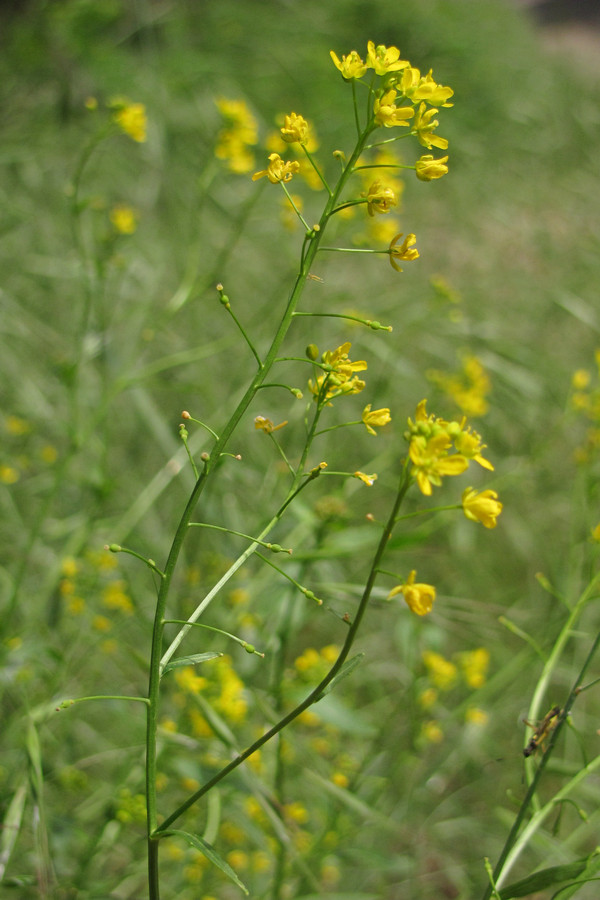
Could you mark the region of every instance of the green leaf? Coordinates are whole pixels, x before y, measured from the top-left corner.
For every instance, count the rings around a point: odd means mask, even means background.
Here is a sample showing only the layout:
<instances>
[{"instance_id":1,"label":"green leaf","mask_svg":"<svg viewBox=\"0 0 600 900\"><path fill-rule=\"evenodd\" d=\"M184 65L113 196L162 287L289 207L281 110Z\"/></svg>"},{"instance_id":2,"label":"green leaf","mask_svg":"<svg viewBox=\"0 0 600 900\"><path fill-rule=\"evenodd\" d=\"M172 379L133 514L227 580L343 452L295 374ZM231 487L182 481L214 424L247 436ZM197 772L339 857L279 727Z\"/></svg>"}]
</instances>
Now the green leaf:
<instances>
[{"instance_id":1,"label":"green leaf","mask_svg":"<svg viewBox=\"0 0 600 900\"><path fill-rule=\"evenodd\" d=\"M348 676L362 661L365 654L364 652L360 652L343 664L340 670L326 686L321 693L318 699L319 700L328 694L340 681Z\"/></svg>"},{"instance_id":2,"label":"green leaf","mask_svg":"<svg viewBox=\"0 0 600 900\"><path fill-rule=\"evenodd\" d=\"M162 672L163 675L175 668L187 666L193 666L214 658L221 657L223 654L219 652L204 652L206 653L196 654L184 657L177 658L167 663Z\"/></svg>"},{"instance_id":3,"label":"green leaf","mask_svg":"<svg viewBox=\"0 0 600 900\"><path fill-rule=\"evenodd\" d=\"M189 845L198 850L212 863L224 873L231 880L247 895L250 894L248 890L238 877L234 871L209 843L198 836L192 834L181 830L168 830L160 833L160 837L173 836L177 836L186 841Z\"/></svg>"},{"instance_id":4,"label":"green leaf","mask_svg":"<svg viewBox=\"0 0 600 900\"><path fill-rule=\"evenodd\" d=\"M24 778L18 786L6 812L6 814L0 830L0 882L2 880L17 840L21 825L27 794L27 789L26 778Z\"/></svg>"},{"instance_id":5,"label":"green leaf","mask_svg":"<svg viewBox=\"0 0 600 900\"><path fill-rule=\"evenodd\" d=\"M587 869L591 856L563 865L550 867L539 871L499 890L500 897L504 900L511 900L515 898L525 897L534 892L543 890L554 885L577 878ZM594 851L593 857L598 852Z\"/></svg>"}]
</instances>

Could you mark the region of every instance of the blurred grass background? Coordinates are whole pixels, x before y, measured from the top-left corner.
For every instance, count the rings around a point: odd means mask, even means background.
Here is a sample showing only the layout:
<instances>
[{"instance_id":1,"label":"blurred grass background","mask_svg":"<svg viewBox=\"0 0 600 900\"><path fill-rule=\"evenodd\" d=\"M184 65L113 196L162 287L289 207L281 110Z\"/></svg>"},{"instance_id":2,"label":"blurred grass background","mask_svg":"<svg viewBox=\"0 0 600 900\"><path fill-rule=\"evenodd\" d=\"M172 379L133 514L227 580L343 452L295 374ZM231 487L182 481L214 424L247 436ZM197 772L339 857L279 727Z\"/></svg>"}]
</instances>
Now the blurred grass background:
<instances>
[{"instance_id":1,"label":"blurred grass background","mask_svg":"<svg viewBox=\"0 0 600 900\"><path fill-rule=\"evenodd\" d=\"M401 609L375 608L361 643L368 661L322 715L326 747L310 731L293 733L288 794L319 810L308 828L323 839L300 849L289 883L290 896L420 898L478 896L485 883L481 857L497 855L521 792L521 724L541 662L532 649L497 622L505 614L545 647L556 635L564 610L534 579L540 571L571 600L585 582L589 530L598 523L597 459L577 467L574 454L586 431L568 406L573 370L593 367L598 337L598 63L587 42L551 45L523 9L506 2L310 0L127 3L122 0L35 2L3 19L0 90L2 133L0 190L2 462L6 483L0 485L1 588L10 615L3 617L3 738L0 793L6 811L26 759L44 799L41 827L26 814L4 887L7 896L136 897L143 895L142 825L131 826L141 785L142 717L96 705L52 717L56 696L141 690L152 611L152 582L123 562L117 574L98 553L107 540L132 545L162 563L191 480L170 461L180 450L177 429L182 408L218 428L248 377L250 362L218 303L214 286L220 280L260 348L266 344L294 272L301 237L282 228L277 192L226 171L214 158L219 96L245 99L260 123L256 169L264 167L262 146L278 115L295 109L316 125L322 161L353 141L349 91L333 69L328 51L362 50L367 40L399 46L403 57L455 90L455 108L441 111L439 132L450 140L450 175L425 186L407 175L400 216L402 230L416 232L421 259L396 276L383 259L324 254L303 301L305 309L351 309L395 326L391 336L309 318L295 324L290 355L301 355L309 340L325 349L352 340L352 358L369 360L369 402L392 408L395 433L351 436L356 460L348 463L345 436L319 448L332 467L379 472L378 495L351 483L334 492L343 514L327 532L309 500L299 506L290 534L314 538L312 580L343 612L358 592L364 560L359 551L373 541L363 513L383 509L386 489L394 490L401 423L424 395L439 415L457 414L450 400L430 385L428 370L456 371L461 352L476 354L493 380L488 414L474 426L484 435L505 509L493 534L440 514L395 542L404 567L439 585L440 597L432 620L415 622ZM260 413L300 431L304 404L273 392L262 396L239 439L245 465L223 471L223 494L207 496L205 518L251 532L271 510L259 506L282 483L253 432L252 417ZM86 240L103 264L86 278L73 237L69 189L82 147L97 126L84 101L92 95L101 105L117 94L147 105L149 141L139 146L121 136L102 145L85 172ZM425 740L416 697L427 682L421 650L451 655L479 647L491 653L490 679L477 692L456 686L434 712L445 739ZM220 834L220 848L246 848L251 896L271 896L258 853L273 854L265 826L240 803L249 781L241 775L222 791L230 831ZM277 586L253 565L235 584L251 596L251 611L240 612L231 595L213 621L265 646L276 632ZM201 551L190 541L177 599L186 614L239 547L204 536ZM564 861L588 848L597 817L590 808L587 829L567 810L558 831L539 840L540 859ZM166 882L180 897L231 896L215 875L174 854ZM340 640L328 618L303 608L289 657ZM181 736L164 763L173 790L211 768ZM105 635L96 618L117 575L137 614L121 612ZM131 237L112 237L107 212L121 202L139 211L139 227ZM252 659L234 660L258 708L269 677ZM86 612L76 616L65 592L65 559L75 559ZM73 372L79 352L84 360L76 384L87 439L73 444ZM94 321L80 347L80 312L86 284L96 291ZM582 703L578 728L593 735L598 704L591 692ZM331 789L330 767L347 771L355 806ZM560 702L582 653L575 643L555 689ZM43 760L36 770L34 738L26 742L25 713L39 731ZM463 724L469 704L486 711L486 727ZM321 199L305 190L306 217L318 216ZM598 786L590 783L578 801L593 808ZM582 632L593 630L598 615L591 610ZM194 827L205 828L205 811L198 810ZM199 434L196 450L210 446Z\"/></svg>"}]
</instances>

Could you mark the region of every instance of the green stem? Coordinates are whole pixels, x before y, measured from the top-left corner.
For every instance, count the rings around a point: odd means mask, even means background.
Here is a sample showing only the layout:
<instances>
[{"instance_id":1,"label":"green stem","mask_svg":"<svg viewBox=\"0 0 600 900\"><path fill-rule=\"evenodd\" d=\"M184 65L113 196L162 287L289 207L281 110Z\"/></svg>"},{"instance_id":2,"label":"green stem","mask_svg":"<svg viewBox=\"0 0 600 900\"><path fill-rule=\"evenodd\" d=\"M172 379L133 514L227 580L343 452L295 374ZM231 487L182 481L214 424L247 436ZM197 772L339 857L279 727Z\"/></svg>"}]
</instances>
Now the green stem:
<instances>
[{"instance_id":1,"label":"green stem","mask_svg":"<svg viewBox=\"0 0 600 900\"><path fill-rule=\"evenodd\" d=\"M232 761L217 773L182 804L155 829L154 836L159 837L172 826L174 822L203 796L254 753L291 723L303 712L323 697L324 690L333 680L342 667L354 643L368 605L378 572L380 562L384 554L394 527L398 511L411 483L406 464L403 469L397 494L391 512L384 529L372 562L368 578L355 616L348 630L347 635L339 655L330 670L306 698Z\"/></svg>"},{"instance_id":2,"label":"green stem","mask_svg":"<svg viewBox=\"0 0 600 900\"><path fill-rule=\"evenodd\" d=\"M268 376L289 329L298 303L323 236L338 199L362 151L369 132L367 128L359 139L351 157L341 175L335 190L326 203L319 225L306 236L303 244L300 268L279 325L263 363L259 367L246 391L215 444L212 453L194 487L179 522L168 556L158 594L153 625L148 693L149 702L146 733L146 786L147 832L149 852L149 900L159 900L158 868L154 845L154 836L157 832L157 801L156 796L157 750L156 738L158 726L159 692L165 612L171 584L190 521L199 500L215 469L216 463L224 452L233 433L256 394ZM179 815L166 820L170 825ZM167 827L164 821L160 829ZM250 545L248 556L253 551Z\"/></svg>"}]
</instances>

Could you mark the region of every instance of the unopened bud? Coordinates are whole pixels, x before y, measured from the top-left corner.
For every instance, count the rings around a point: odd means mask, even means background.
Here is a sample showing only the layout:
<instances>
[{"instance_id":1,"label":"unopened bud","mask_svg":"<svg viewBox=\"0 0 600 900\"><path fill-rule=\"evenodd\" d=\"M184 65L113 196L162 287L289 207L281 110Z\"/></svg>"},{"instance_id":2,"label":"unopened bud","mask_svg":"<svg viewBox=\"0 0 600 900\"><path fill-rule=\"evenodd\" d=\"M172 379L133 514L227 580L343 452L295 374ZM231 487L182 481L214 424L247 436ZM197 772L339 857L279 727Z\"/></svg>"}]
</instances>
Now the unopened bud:
<instances>
[{"instance_id":1,"label":"unopened bud","mask_svg":"<svg viewBox=\"0 0 600 900\"><path fill-rule=\"evenodd\" d=\"M308 359L312 360L312 361L316 360L319 354L318 348L315 344L311 343L306 348L305 353Z\"/></svg>"}]
</instances>

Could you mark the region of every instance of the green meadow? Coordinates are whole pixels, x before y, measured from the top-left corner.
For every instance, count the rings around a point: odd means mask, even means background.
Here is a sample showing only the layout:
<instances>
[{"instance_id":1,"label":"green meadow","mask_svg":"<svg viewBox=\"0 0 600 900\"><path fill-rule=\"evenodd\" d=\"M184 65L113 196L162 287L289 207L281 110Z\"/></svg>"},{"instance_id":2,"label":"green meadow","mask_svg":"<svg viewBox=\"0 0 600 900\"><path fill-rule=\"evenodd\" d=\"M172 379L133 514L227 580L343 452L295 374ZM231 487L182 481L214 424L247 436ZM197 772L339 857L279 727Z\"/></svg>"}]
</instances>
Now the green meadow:
<instances>
[{"instance_id":1,"label":"green meadow","mask_svg":"<svg viewBox=\"0 0 600 900\"><path fill-rule=\"evenodd\" d=\"M0 397L0 898L26 900L159 900L203 900L318 900L474 900L597 896L599 805L600 522L599 97L600 67L582 33L580 47L555 41L518 6L498 0L303 0L32 0L24 10L0 13ZM358 141L355 117L365 116L371 75L345 81L330 55L367 54L367 42L400 49L401 58L454 92L447 106L433 95L443 143L430 147L381 118L374 138L385 143L351 176L319 249L304 272L329 193ZM280 140L291 111L309 121L311 167L300 144ZM278 352L270 351L301 267L302 293ZM415 160L448 155L448 174L416 178ZM273 152L303 163L275 184L266 173ZM272 354L273 369L244 405L248 385ZM464 491L470 487L488 498L470 517ZM396 83L380 73L379 103ZM203 495L181 528L188 500ZM467 472L443 468L459 456Z\"/></svg>"}]
</instances>

